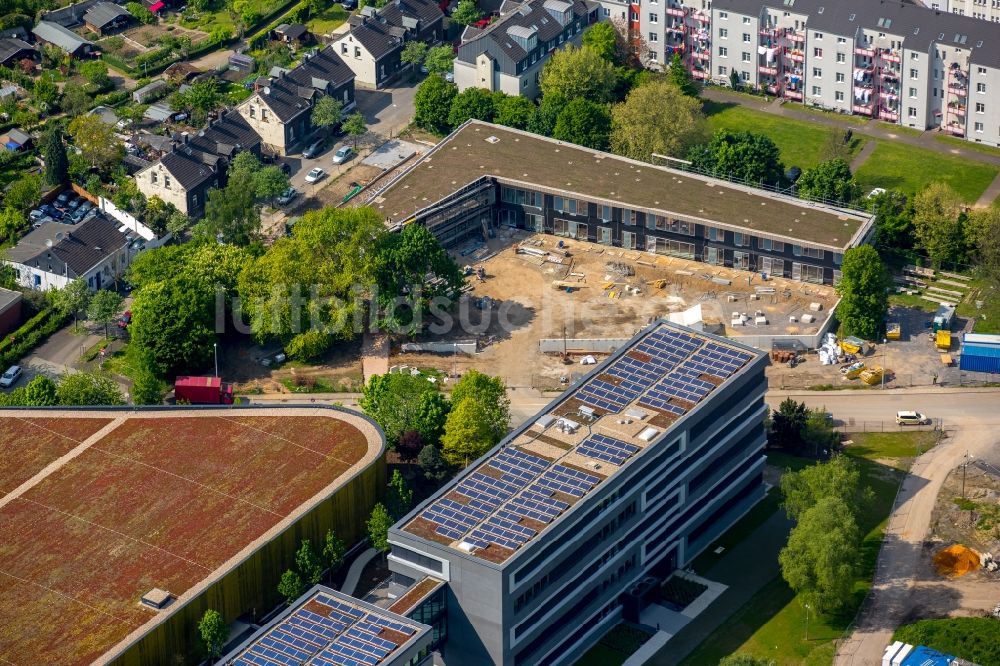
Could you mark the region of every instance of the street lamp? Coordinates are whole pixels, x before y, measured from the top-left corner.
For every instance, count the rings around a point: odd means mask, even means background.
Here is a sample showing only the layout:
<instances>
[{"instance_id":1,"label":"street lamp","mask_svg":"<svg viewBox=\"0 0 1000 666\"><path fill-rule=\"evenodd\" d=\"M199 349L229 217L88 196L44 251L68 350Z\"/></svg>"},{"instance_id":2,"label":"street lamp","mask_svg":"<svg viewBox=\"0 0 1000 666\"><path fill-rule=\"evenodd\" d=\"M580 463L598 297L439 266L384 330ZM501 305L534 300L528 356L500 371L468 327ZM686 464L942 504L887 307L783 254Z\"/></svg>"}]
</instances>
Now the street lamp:
<instances>
[{"instance_id":1,"label":"street lamp","mask_svg":"<svg viewBox=\"0 0 1000 666\"><path fill-rule=\"evenodd\" d=\"M881 383L881 389L884 390L885 378L888 369L886 366L887 342L887 338L883 337L883 363Z\"/></svg>"},{"instance_id":2,"label":"street lamp","mask_svg":"<svg viewBox=\"0 0 1000 666\"><path fill-rule=\"evenodd\" d=\"M215 377L218 377L218 370L217 347L217 343L213 343L213 350L215 370Z\"/></svg>"}]
</instances>

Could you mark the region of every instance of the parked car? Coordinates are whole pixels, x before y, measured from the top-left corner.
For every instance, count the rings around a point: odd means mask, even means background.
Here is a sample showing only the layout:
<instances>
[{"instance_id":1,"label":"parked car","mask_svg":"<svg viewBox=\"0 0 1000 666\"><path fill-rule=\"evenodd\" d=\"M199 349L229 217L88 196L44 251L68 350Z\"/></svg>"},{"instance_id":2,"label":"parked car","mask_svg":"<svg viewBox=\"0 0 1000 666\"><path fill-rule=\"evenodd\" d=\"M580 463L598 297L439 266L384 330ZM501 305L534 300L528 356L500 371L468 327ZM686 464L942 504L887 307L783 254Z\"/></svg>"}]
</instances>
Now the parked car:
<instances>
[{"instance_id":1,"label":"parked car","mask_svg":"<svg viewBox=\"0 0 1000 666\"><path fill-rule=\"evenodd\" d=\"M86 213L93 209L94 209L94 204L87 200L84 200L78 208L80 210Z\"/></svg>"},{"instance_id":2,"label":"parked car","mask_svg":"<svg viewBox=\"0 0 1000 666\"><path fill-rule=\"evenodd\" d=\"M321 138L310 144L302 153L304 158L311 159L319 155L325 147L325 139Z\"/></svg>"},{"instance_id":3,"label":"parked car","mask_svg":"<svg viewBox=\"0 0 1000 666\"><path fill-rule=\"evenodd\" d=\"M64 191L58 195L55 201L55 206L60 207L65 207L73 196L74 196L71 191Z\"/></svg>"},{"instance_id":4,"label":"parked car","mask_svg":"<svg viewBox=\"0 0 1000 666\"><path fill-rule=\"evenodd\" d=\"M299 193L293 188L289 187L277 197L277 202L280 206L284 206L291 202L297 195Z\"/></svg>"},{"instance_id":5,"label":"parked car","mask_svg":"<svg viewBox=\"0 0 1000 666\"><path fill-rule=\"evenodd\" d=\"M454 75L453 71L449 71L445 73L445 80L450 83L454 83Z\"/></svg>"},{"instance_id":6,"label":"parked car","mask_svg":"<svg viewBox=\"0 0 1000 666\"><path fill-rule=\"evenodd\" d=\"M305 178L305 183L315 183L322 179L322 178L326 176L326 173L324 169L317 167L309 171Z\"/></svg>"},{"instance_id":7,"label":"parked car","mask_svg":"<svg viewBox=\"0 0 1000 666\"><path fill-rule=\"evenodd\" d=\"M930 423L930 419L921 413L913 411L897 411L895 420L898 425L922 425Z\"/></svg>"},{"instance_id":8,"label":"parked car","mask_svg":"<svg viewBox=\"0 0 1000 666\"><path fill-rule=\"evenodd\" d=\"M46 213L40 209L35 209L30 211L29 215L29 219L31 222L35 222L42 219L42 218L46 217Z\"/></svg>"},{"instance_id":9,"label":"parked car","mask_svg":"<svg viewBox=\"0 0 1000 666\"><path fill-rule=\"evenodd\" d=\"M349 146L341 146L335 153L332 159L334 164L342 164L349 160L353 157L354 153L353 149Z\"/></svg>"},{"instance_id":10,"label":"parked car","mask_svg":"<svg viewBox=\"0 0 1000 666\"><path fill-rule=\"evenodd\" d=\"M126 310L118 319L117 322L117 326L121 329L126 329L130 324L132 320L132 314L130 310Z\"/></svg>"},{"instance_id":11,"label":"parked car","mask_svg":"<svg viewBox=\"0 0 1000 666\"><path fill-rule=\"evenodd\" d=\"M49 216L45 216L33 222L32 223L32 228L36 229L48 222L54 222L55 220Z\"/></svg>"},{"instance_id":12,"label":"parked car","mask_svg":"<svg viewBox=\"0 0 1000 666\"><path fill-rule=\"evenodd\" d=\"M84 200L80 197L76 197L69 201L67 205L68 210L75 210L81 205Z\"/></svg>"},{"instance_id":13,"label":"parked car","mask_svg":"<svg viewBox=\"0 0 1000 666\"><path fill-rule=\"evenodd\" d=\"M344 8L348 10L354 10L357 6L357 0L343 0L342 4Z\"/></svg>"},{"instance_id":14,"label":"parked car","mask_svg":"<svg viewBox=\"0 0 1000 666\"><path fill-rule=\"evenodd\" d=\"M286 162L280 161L276 163L276 164L284 174L288 175L291 171L291 165Z\"/></svg>"},{"instance_id":15,"label":"parked car","mask_svg":"<svg viewBox=\"0 0 1000 666\"><path fill-rule=\"evenodd\" d=\"M9 368L0 378L0 387L8 388L14 385L22 375L22 367L15 365Z\"/></svg>"},{"instance_id":16,"label":"parked car","mask_svg":"<svg viewBox=\"0 0 1000 666\"><path fill-rule=\"evenodd\" d=\"M60 220L63 216L62 212L53 206L49 204L44 204L38 208L43 211L46 215L56 220Z\"/></svg>"}]
</instances>

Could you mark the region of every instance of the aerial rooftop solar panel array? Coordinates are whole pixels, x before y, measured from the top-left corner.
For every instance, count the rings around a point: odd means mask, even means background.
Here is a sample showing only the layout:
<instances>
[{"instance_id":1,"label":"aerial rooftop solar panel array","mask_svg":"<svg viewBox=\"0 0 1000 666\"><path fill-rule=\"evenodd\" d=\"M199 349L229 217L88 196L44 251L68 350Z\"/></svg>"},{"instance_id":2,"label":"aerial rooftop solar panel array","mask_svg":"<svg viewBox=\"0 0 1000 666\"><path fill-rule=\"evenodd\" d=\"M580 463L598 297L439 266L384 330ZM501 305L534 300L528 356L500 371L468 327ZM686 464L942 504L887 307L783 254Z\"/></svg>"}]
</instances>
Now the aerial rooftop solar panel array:
<instances>
[{"instance_id":1,"label":"aerial rooftop solar panel array","mask_svg":"<svg viewBox=\"0 0 1000 666\"><path fill-rule=\"evenodd\" d=\"M339 601L320 592L312 600L326 607L322 614L301 607L287 617L231 662L235 666L374 666L380 663L400 645L380 634L387 629L409 637L416 633L416 628Z\"/></svg>"},{"instance_id":2,"label":"aerial rooftop solar panel array","mask_svg":"<svg viewBox=\"0 0 1000 666\"><path fill-rule=\"evenodd\" d=\"M601 478L509 446L500 450L481 467L465 477L454 489L468 500L466 504L449 498L438 499L419 515L433 523L437 534L453 541L462 541L478 548L494 545L516 551L537 534L536 530L520 522L527 518L547 526L571 505L553 496L557 493L573 498L583 498ZM716 388L717 383L705 379L725 380L753 358L753 354L710 341L703 337L661 326L651 332L577 389L571 396L605 414L617 414L634 402L676 417L682 416ZM572 452L619 467L640 451L640 447L600 433L590 433Z\"/></svg>"}]
</instances>

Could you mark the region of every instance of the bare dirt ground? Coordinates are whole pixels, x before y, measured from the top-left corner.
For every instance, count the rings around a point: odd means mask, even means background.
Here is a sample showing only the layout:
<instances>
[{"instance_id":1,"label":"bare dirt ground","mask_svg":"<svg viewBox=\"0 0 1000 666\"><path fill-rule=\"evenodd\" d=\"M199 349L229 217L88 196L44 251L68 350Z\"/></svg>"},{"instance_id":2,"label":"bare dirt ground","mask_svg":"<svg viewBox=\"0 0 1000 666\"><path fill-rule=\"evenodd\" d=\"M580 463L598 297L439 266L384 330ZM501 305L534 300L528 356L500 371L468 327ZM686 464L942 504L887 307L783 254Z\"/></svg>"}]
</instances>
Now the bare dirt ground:
<instances>
[{"instance_id":1,"label":"bare dirt ground","mask_svg":"<svg viewBox=\"0 0 1000 666\"><path fill-rule=\"evenodd\" d=\"M472 368L500 376L512 387L559 388L565 379L588 368L579 364L582 354L576 354L573 365L564 365L558 354L547 355L539 351L540 338L628 338L653 320L700 305L705 326L739 339L740 334L809 332L806 325L790 322L788 317L809 311L809 303L820 302L824 318L837 299L832 288L779 279L766 282L776 292L754 301L755 288L763 284L757 274L590 243L564 240L560 249L558 237L503 230L498 238L473 253L474 244L454 253L459 265L482 266L487 273L484 281L469 277L473 289L459 308L455 324L446 333L425 334L425 340L460 340L479 339L481 350L476 356L400 353L397 347L390 363L435 368L454 374ZM760 312L768 318L768 326L729 327L732 312ZM516 252L518 244L548 252L562 263ZM552 286L555 281L571 284L570 291ZM490 308L480 309L484 298L491 299ZM627 267L616 272L612 263Z\"/></svg>"},{"instance_id":2,"label":"bare dirt ground","mask_svg":"<svg viewBox=\"0 0 1000 666\"><path fill-rule=\"evenodd\" d=\"M231 343L219 346L219 373L228 381L234 382L236 392L246 394L307 392L311 390L318 392L359 391L362 383L362 344L361 339L347 343L338 343L322 358L317 363L308 366L292 363L277 367L265 367L260 361L280 351L280 344L264 346L254 344L249 337L240 337Z\"/></svg>"}]
</instances>

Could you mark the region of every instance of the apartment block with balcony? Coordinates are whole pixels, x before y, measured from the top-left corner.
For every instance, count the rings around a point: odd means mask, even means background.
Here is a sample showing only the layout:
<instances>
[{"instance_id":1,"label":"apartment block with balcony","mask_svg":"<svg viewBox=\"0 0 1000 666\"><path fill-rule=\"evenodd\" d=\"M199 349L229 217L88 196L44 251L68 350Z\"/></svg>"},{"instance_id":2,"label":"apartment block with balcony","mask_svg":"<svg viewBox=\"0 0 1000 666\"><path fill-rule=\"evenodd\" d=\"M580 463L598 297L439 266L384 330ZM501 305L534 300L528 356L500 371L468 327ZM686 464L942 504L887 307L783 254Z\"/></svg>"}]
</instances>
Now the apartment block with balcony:
<instances>
[{"instance_id":1,"label":"apartment block with balcony","mask_svg":"<svg viewBox=\"0 0 1000 666\"><path fill-rule=\"evenodd\" d=\"M1000 146L1000 104L990 103L989 94L995 91L1000 72L1000 26L991 22L934 9L895 2L836 2L821 0L715 0L711 14L711 79L727 85L731 71L736 71L745 84L793 101L924 130L934 129L977 142ZM756 53L751 56L755 67L747 67L747 52L737 45L744 43L750 28L757 28Z\"/></svg>"},{"instance_id":2,"label":"apartment block with balcony","mask_svg":"<svg viewBox=\"0 0 1000 666\"><path fill-rule=\"evenodd\" d=\"M982 20L1000 23L1000 0L939 0L935 2L926 2L927 5L961 15Z\"/></svg>"}]
</instances>

